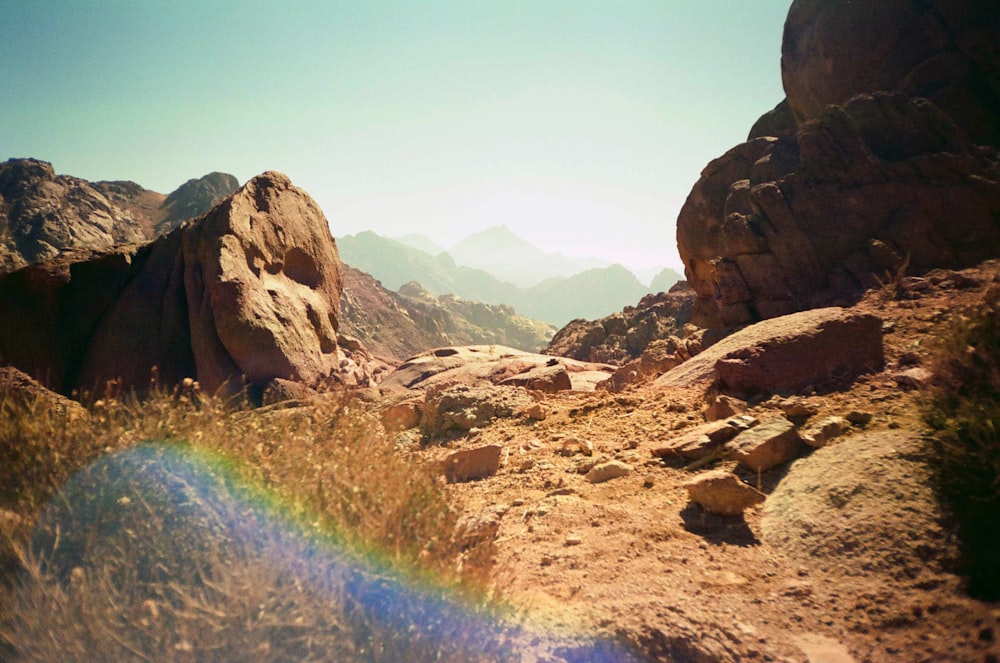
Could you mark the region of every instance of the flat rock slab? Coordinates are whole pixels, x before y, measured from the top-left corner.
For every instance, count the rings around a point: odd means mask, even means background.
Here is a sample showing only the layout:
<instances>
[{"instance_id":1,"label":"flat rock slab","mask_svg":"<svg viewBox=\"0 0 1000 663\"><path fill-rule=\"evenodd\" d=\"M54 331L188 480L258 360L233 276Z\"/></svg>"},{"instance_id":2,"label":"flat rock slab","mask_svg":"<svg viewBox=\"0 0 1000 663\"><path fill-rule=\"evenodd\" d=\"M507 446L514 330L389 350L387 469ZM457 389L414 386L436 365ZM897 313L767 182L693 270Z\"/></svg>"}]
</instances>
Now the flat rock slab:
<instances>
[{"instance_id":1,"label":"flat rock slab","mask_svg":"<svg viewBox=\"0 0 1000 663\"><path fill-rule=\"evenodd\" d=\"M757 471L764 471L788 462L798 456L802 443L794 424L784 417L780 416L765 421L755 427L741 433L725 444L725 449L728 457L736 459L741 465Z\"/></svg>"},{"instance_id":2,"label":"flat rock slab","mask_svg":"<svg viewBox=\"0 0 1000 663\"><path fill-rule=\"evenodd\" d=\"M690 500L700 505L707 511L721 515L741 515L745 509L764 502L766 498L764 494L743 482L735 474L723 469L702 473L685 483L684 487L688 490Z\"/></svg>"},{"instance_id":3,"label":"flat rock slab","mask_svg":"<svg viewBox=\"0 0 1000 663\"><path fill-rule=\"evenodd\" d=\"M653 456L662 458L679 457L692 460L701 458L716 450L740 433L756 425L757 420L749 415L742 415L728 419L710 422L683 432L676 437L670 439L651 450Z\"/></svg>"},{"instance_id":4,"label":"flat rock slab","mask_svg":"<svg viewBox=\"0 0 1000 663\"><path fill-rule=\"evenodd\" d=\"M498 471L501 457L501 447L497 445L486 445L481 447L453 452L440 461L439 467L449 483L465 482L485 478L494 474Z\"/></svg>"},{"instance_id":5,"label":"flat rock slab","mask_svg":"<svg viewBox=\"0 0 1000 663\"><path fill-rule=\"evenodd\" d=\"M499 384L511 378L524 378L525 384L518 385L545 390L543 377L552 383L550 387L567 388L592 391L597 382L606 378L615 370L614 366L560 358L557 365L552 365L553 356L531 353L500 345L473 345L439 348L422 353L407 360L381 382L379 386L384 391L406 388L423 390L444 384L461 384L472 385ZM570 387L566 386L565 378L554 375L561 372L570 379ZM534 381L534 386L526 383Z\"/></svg>"},{"instance_id":6,"label":"flat rock slab","mask_svg":"<svg viewBox=\"0 0 1000 663\"><path fill-rule=\"evenodd\" d=\"M559 391L569 390L573 388L570 376L565 366L557 363L533 368L505 379L498 383L503 386L517 386L545 393L555 393Z\"/></svg>"},{"instance_id":7,"label":"flat rock slab","mask_svg":"<svg viewBox=\"0 0 1000 663\"><path fill-rule=\"evenodd\" d=\"M783 390L798 391L807 386L817 386L834 378L842 379L881 369L884 362L881 319L874 315L857 313L837 306L800 312L763 321L736 332L658 378L655 384L666 387L683 387L706 386L716 381L724 391L744 395Z\"/></svg>"}]
</instances>

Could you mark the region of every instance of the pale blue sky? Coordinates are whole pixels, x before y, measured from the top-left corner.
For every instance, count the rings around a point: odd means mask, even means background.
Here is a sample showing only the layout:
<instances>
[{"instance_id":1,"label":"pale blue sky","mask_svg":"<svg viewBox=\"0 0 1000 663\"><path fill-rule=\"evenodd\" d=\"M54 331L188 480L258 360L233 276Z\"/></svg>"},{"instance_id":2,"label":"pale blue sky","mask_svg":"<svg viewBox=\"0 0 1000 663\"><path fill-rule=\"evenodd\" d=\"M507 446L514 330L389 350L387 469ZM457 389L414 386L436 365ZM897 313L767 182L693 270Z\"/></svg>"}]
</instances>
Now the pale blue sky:
<instances>
[{"instance_id":1,"label":"pale blue sky","mask_svg":"<svg viewBox=\"0 0 1000 663\"><path fill-rule=\"evenodd\" d=\"M320 202L336 236L370 229L389 236L421 232L445 246L474 231L500 223L547 250L602 257L634 267L677 265L674 221L682 203L705 164L745 138L754 120L781 100L780 39L789 0L532 1L378 2L188 0L0 1L0 159L29 156L53 162L56 171L89 179L130 179L165 194L189 178L219 169L245 180L264 170L282 170Z\"/></svg>"}]
</instances>

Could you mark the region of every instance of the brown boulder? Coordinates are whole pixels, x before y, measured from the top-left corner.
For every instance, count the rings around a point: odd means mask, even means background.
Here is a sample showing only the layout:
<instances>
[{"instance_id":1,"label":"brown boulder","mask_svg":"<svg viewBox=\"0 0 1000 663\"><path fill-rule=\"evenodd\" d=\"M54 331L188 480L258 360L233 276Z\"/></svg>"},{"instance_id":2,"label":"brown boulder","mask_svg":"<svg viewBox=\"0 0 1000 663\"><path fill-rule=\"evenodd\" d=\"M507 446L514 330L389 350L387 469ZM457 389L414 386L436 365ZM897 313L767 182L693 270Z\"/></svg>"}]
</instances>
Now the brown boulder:
<instances>
[{"instance_id":1,"label":"brown boulder","mask_svg":"<svg viewBox=\"0 0 1000 663\"><path fill-rule=\"evenodd\" d=\"M496 473L499 468L502 448L498 445L485 445L476 448L452 452L440 461L440 468L449 483L464 482L485 478Z\"/></svg>"},{"instance_id":2,"label":"brown boulder","mask_svg":"<svg viewBox=\"0 0 1000 663\"><path fill-rule=\"evenodd\" d=\"M475 345L469 346L437 348L412 357L399 366L380 383L382 390L415 389L428 389L444 385L460 384L481 386L499 384L510 378L532 376L540 379L551 370L552 387L544 387L542 380L536 383L546 389L559 385L565 388L565 380L558 374L565 373L572 389L592 391L596 383L606 378L614 370L613 366L560 358L557 365L552 364L555 360L550 356L536 354L497 345ZM532 381L530 377L523 386ZM532 375L531 371L541 371ZM517 380L507 384L517 384Z\"/></svg>"},{"instance_id":3,"label":"brown boulder","mask_svg":"<svg viewBox=\"0 0 1000 663\"><path fill-rule=\"evenodd\" d=\"M559 363L549 363L544 366L533 368L500 381L499 385L518 386L545 393L552 393L572 389L571 379L565 367Z\"/></svg>"},{"instance_id":4,"label":"brown boulder","mask_svg":"<svg viewBox=\"0 0 1000 663\"><path fill-rule=\"evenodd\" d=\"M340 263L325 217L310 197L276 172L258 176L208 214L143 247L119 247L106 254L66 254L49 263L31 266L0 278L0 305L7 314L0 323L0 352L6 360L61 392L99 389L106 381L119 378L125 387L148 388L154 366L160 382L171 385L186 377L195 377L209 394L222 388L232 393L246 381L261 388L274 377L315 384L337 371L337 304L340 292Z\"/></svg>"},{"instance_id":5,"label":"brown boulder","mask_svg":"<svg viewBox=\"0 0 1000 663\"><path fill-rule=\"evenodd\" d=\"M754 324L731 335L660 377L655 384L662 386L685 387L718 382L723 389L741 394L751 394L784 390L799 390L809 385L817 387L834 379L841 380L880 368L884 361L881 320L874 315L855 313L841 308L824 308L792 314Z\"/></svg>"},{"instance_id":6,"label":"brown boulder","mask_svg":"<svg viewBox=\"0 0 1000 663\"><path fill-rule=\"evenodd\" d=\"M535 405L534 399L523 389L490 385L471 386L460 384L448 387L439 387L429 390L425 398L425 403L421 416L420 426L423 433L429 437L438 437L448 434L462 434L472 429L485 427L496 419L519 416Z\"/></svg>"},{"instance_id":7,"label":"brown boulder","mask_svg":"<svg viewBox=\"0 0 1000 663\"><path fill-rule=\"evenodd\" d=\"M0 413L5 408L22 408L30 411L37 407L47 413L71 420L86 417L88 412L77 402L51 391L21 371L11 366L0 366Z\"/></svg>"},{"instance_id":8,"label":"brown boulder","mask_svg":"<svg viewBox=\"0 0 1000 663\"><path fill-rule=\"evenodd\" d=\"M801 447L801 440L793 423L780 416L762 422L757 426L741 433L725 444L725 449L728 456L735 459L747 468L758 471L764 471L793 460L798 454Z\"/></svg>"},{"instance_id":9,"label":"brown boulder","mask_svg":"<svg viewBox=\"0 0 1000 663\"><path fill-rule=\"evenodd\" d=\"M743 482L737 476L726 470L721 469L701 473L683 485L688 491L690 500L702 506L706 511L720 515L739 516L748 508L764 502L766 498L764 494Z\"/></svg>"},{"instance_id":10,"label":"brown boulder","mask_svg":"<svg viewBox=\"0 0 1000 663\"><path fill-rule=\"evenodd\" d=\"M665 458L674 457L679 457L691 460L701 458L719 449L728 441L743 431L756 425L758 420L748 415L742 415L725 420L712 421L684 432L653 448L651 452L653 456Z\"/></svg>"}]
</instances>

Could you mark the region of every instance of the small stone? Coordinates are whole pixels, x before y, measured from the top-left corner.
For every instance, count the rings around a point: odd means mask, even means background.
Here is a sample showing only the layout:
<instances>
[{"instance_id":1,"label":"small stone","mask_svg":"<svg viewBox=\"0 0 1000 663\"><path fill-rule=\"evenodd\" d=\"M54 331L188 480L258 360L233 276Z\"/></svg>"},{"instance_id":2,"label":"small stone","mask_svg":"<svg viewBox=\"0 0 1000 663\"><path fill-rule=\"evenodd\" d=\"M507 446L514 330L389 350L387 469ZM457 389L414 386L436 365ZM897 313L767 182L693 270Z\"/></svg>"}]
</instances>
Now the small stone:
<instances>
[{"instance_id":1,"label":"small stone","mask_svg":"<svg viewBox=\"0 0 1000 663\"><path fill-rule=\"evenodd\" d=\"M565 543L566 546L574 546L582 544L583 541L581 536L577 534L571 534L566 536Z\"/></svg>"},{"instance_id":2,"label":"small stone","mask_svg":"<svg viewBox=\"0 0 1000 663\"><path fill-rule=\"evenodd\" d=\"M581 454L589 456L593 455L593 446L591 442L586 440L580 440L576 438L569 438L562 441L556 452L560 455L569 456Z\"/></svg>"},{"instance_id":3,"label":"small stone","mask_svg":"<svg viewBox=\"0 0 1000 663\"><path fill-rule=\"evenodd\" d=\"M819 410L819 406L814 402L800 398L789 398L781 402L779 406L783 413L790 419L800 419L804 420L817 414Z\"/></svg>"},{"instance_id":4,"label":"small stone","mask_svg":"<svg viewBox=\"0 0 1000 663\"><path fill-rule=\"evenodd\" d=\"M547 407L540 403L535 403L526 410L525 413L530 419L537 421L542 421L546 419L549 413L549 411Z\"/></svg>"},{"instance_id":5,"label":"small stone","mask_svg":"<svg viewBox=\"0 0 1000 663\"><path fill-rule=\"evenodd\" d=\"M643 477L643 488L652 488L655 484L655 480L653 475L648 474Z\"/></svg>"},{"instance_id":6,"label":"small stone","mask_svg":"<svg viewBox=\"0 0 1000 663\"><path fill-rule=\"evenodd\" d=\"M494 474L499 470L501 451L500 445L487 445L477 448L453 452L439 462L439 467L449 483L462 482L485 478Z\"/></svg>"},{"instance_id":7,"label":"small stone","mask_svg":"<svg viewBox=\"0 0 1000 663\"><path fill-rule=\"evenodd\" d=\"M874 416L870 413L853 409L845 418L853 425L863 427L869 424Z\"/></svg>"},{"instance_id":8,"label":"small stone","mask_svg":"<svg viewBox=\"0 0 1000 663\"><path fill-rule=\"evenodd\" d=\"M919 366L916 366L894 373L893 378L900 387L911 389L918 389L922 388L928 384L932 377L931 372L925 368Z\"/></svg>"},{"instance_id":9,"label":"small stone","mask_svg":"<svg viewBox=\"0 0 1000 663\"><path fill-rule=\"evenodd\" d=\"M616 460L612 460L607 462L596 465L589 470L586 475L587 480L593 483L599 483L624 476L633 471L633 467L626 463Z\"/></svg>"},{"instance_id":10,"label":"small stone","mask_svg":"<svg viewBox=\"0 0 1000 663\"><path fill-rule=\"evenodd\" d=\"M822 420L815 425L808 428L800 434L801 439L808 445L815 448L821 448L837 437L838 437L851 427L850 422L841 417L835 416L831 416Z\"/></svg>"},{"instance_id":11,"label":"small stone","mask_svg":"<svg viewBox=\"0 0 1000 663\"><path fill-rule=\"evenodd\" d=\"M578 474L586 474L597 465L601 463L601 459L592 457L586 457L576 460L572 467L572 471Z\"/></svg>"}]
</instances>

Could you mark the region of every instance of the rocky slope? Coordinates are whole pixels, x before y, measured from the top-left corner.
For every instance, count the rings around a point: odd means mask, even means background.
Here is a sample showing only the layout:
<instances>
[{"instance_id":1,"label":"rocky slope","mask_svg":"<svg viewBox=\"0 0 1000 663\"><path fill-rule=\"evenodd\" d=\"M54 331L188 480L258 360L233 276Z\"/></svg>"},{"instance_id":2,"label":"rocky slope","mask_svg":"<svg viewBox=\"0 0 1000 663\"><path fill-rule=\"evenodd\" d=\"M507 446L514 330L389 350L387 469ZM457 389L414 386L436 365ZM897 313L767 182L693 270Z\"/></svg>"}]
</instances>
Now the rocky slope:
<instances>
[{"instance_id":1,"label":"rocky slope","mask_svg":"<svg viewBox=\"0 0 1000 663\"><path fill-rule=\"evenodd\" d=\"M496 556L496 590L528 617L558 632L615 635L632 649L615 660L720 662L756 660L853 663L891 661L991 661L1000 656L998 604L969 599L954 566L959 554L946 512L937 495L918 409L932 361L930 337L960 310L1000 294L1000 268L995 261L961 272L938 270L869 293L851 309L812 311L762 322L721 343L713 362L697 356L675 371L707 371L704 379L631 387L620 393L538 392L523 402L500 388L430 387L396 443L418 462L437 462L454 498L466 506L471 558L479 546L492 546ZM734 361L756 377L752 397L713 383ZM866 351L861 353L837 325L864 327L874 318L881 331L864 334ZM791 386L772 380L785 374L783 366L810 373ZM565 660L558 651L543 651L528 660ZM404 407L390 405L397 426Z\"/></svg>"},{"instance_id":2,"label":"rocky slope","mask_svg":"<svg viewBox=\"0 0 1000 663\"><path fill-rule=\"evenodd\" d=\"M336 337L341 280L341 265L325 218L313 200L279 173L267 173L257 177L205 215L146 245L120 245L109 251L64 252L58 258L0 276L0 357L61 393L101 391L107 380L119 380L122 388L147 388L153 375L168 387L192 377L208 392L239 390L243 380L259 389L276 379L292 379L311 386L331 377L341 366Z\"/></svg>"},{"instance_id":3,"label":"rocky slope","mask_svg":"<svg viewBox=\"0 0 1000 663\"><path fill-rule=\"evenodd\" d=\"M554 327L516 314L510 307L465 301L453 295L433 296L415 283L406 284L397 292L389 291L370 275L344 264L344 285L340 303L341 332L358 339L375 355L391 363L398 363L423 351L444 346L486 344L510 346L529 351L537 351L546 345L554 332Z\"/></svg>"},{"instance_id":4,"label":"rocky slope","mask_svg":"<svg viewBox=\"0 0 1000 663\"><path fill-rule=\"evenodd\" d=\"M935 267L969 265L998 254L1000 231L994 221L1000 213L1000 159L996 139L1000 60L995 44L999 14L991 2L917 3L900 0L880 4L877 12L859 3L820 3L801 0L793 2L784 32L782 73L787 99L754 126L749 139L707 166L678 217L677 242L689 279L698 296L693 319L699 326L732 326L828 303L853 301L864 289L905 270L917 274Z\"/></svg>"},{"instance_id":5,"label":"rocky slope","mask_svg":"<svg viewBox=\"0 0 1000 663\"><path fill-rule=\"evenodd\" d=\"M238 181L231 175L214 173L189 181L168 196L147 190L133 182L89 182L79 178L56 174L51 164L33 159L12 159L0 164L0 274L56 256L61 250L74 249L104 250L120 244L145 242L174 228L185 220L204 213L238 188Z\"/></svg>"}]
</instances>

